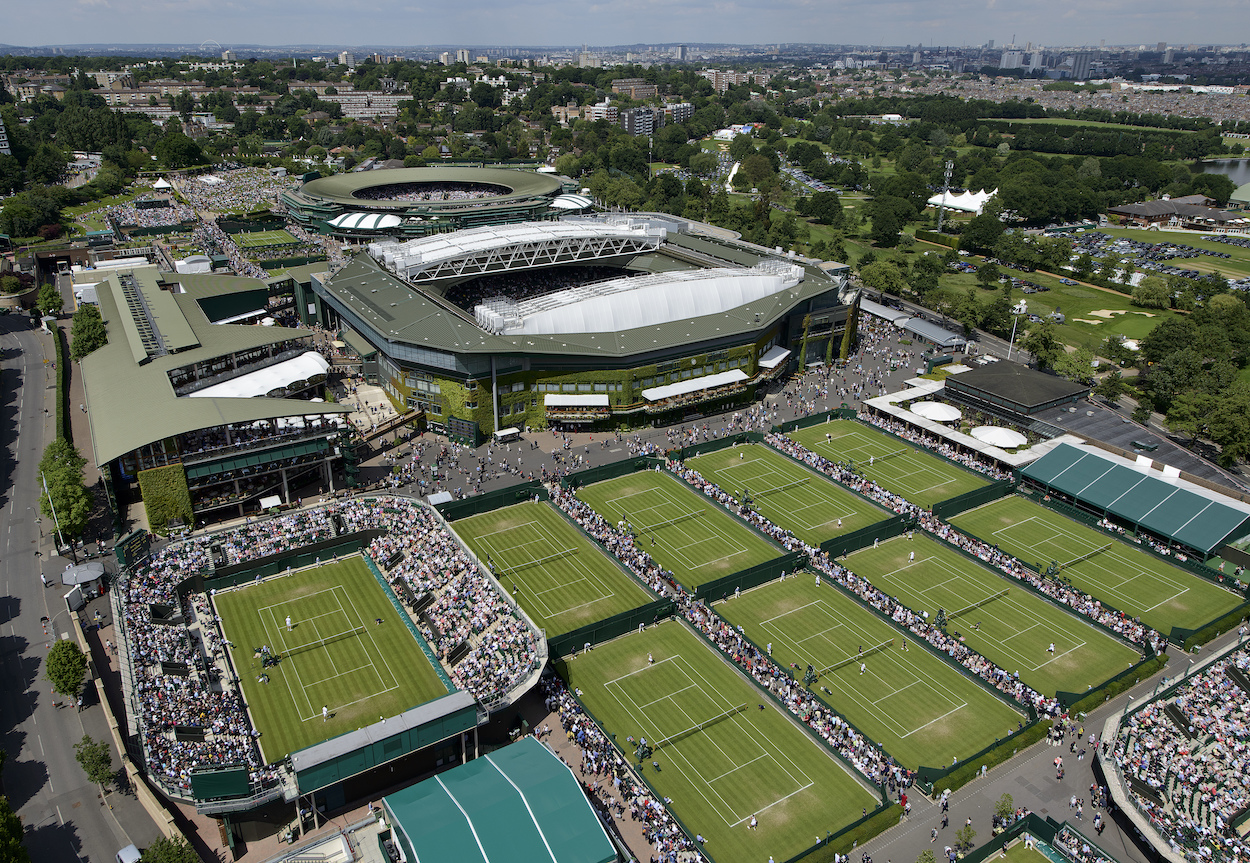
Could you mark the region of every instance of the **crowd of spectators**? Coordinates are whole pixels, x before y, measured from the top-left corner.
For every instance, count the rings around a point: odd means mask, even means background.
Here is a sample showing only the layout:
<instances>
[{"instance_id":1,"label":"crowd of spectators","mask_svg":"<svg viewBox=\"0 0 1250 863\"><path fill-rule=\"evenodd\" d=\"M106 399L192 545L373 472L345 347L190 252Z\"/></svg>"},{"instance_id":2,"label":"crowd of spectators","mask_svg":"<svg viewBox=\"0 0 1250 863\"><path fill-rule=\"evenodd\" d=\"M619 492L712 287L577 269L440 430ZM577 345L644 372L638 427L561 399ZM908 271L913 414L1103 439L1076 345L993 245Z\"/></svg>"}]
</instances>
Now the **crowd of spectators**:
<instances>
[{"instance_id":1,"label":"crowd of spectators","mask_svg":"<svg viewBox=\"0 0 1250 863\"><path fill-rule=\"evenodd\" d=\"M118 226L147 228L156 227L170 227L194 220L195 214L192 208L175 201L169 201L167 206L140 208L135 206L133 202L109 207L104 211L107 219Z\"/></svg>"},{"instance_id":2,"label":"crowd of spectators","mask_svg":"<svg viewBox=\"0 0 1250 863\"><path fill-rule=\"evenodd\" d=\"M573 287L628 275L626 271L618 268L599 266L572 266L540 271L518 271L487 275L450 287L445 297L448 301L471 313L477 306L490 299L502 298L512 302L518 302Z\"/></svg>"},{"instance_id":3,"label":"crowd of spectators","mask_svg":"<svg viewBox=\"0 0 1250 863\"><path fill-rule=\"evenodd\" d=\"M1123 773L1155 791L1150 796L1129 785L1126 790L1175 850L1190 849L1186 856L1196 860L1244 861L1250 857L1250 845L1231 824L1250 804L1250 695L1245 686L1250 670L1250 653L1242 646L1182 682L1177 689L1124 716L1112 745L1111 757Z\"/></svg>"},{"instance_id":4,"label":"crowd of spectators","mask_svg":"<svg viewBox=\"0 0 1250 863\"><path fill-rule=\"evenodd\" d=\"M396 183L361 189L353 192L353 197L364 200L381 200L388 201L423 202L467 201L499 196L508 192L506 188L477 183L455 182L430 182L428 183Z\"/></svg>"},{"instance_id":5,"label":"crowd of spectators","mask_svg":"<svg viewBox=\"0 0 1250 863\"><path fill-rule=\"evenodd\" d=\"M1065 824L1052 840L1051 845L1076 863L1115 863L1115 861L1102 854L1100 850L1093 846L1082 836Z\"/></svg>"},{"instance_id":6,"label":"crowd of spectators","mask_svg":"<svg viewBox=\"0 0 1250 863\"><path fill-rule=\"evenodd\" d=\"M1001 468L996 463L981 458L937 437L914 428L894 418L870 412L865 412L859 416L866 422L903 439L939 454L968 468L997 480L1012 479L1012 472Z\"/></svg>"},{"instance_id":7,"label":"crowd of spectators","mask_svg":"<svg viewBox=\"0 0 1250 863\"><path fill-rule=\"evenodd\" d=\"M267 169L247 167L184 179L179 182L179 190L193 208L202 214L247 213L272 207L278 200L281 193L295 187L298 183L293 179L272 176Z\"/></svg>"}]
</instances>

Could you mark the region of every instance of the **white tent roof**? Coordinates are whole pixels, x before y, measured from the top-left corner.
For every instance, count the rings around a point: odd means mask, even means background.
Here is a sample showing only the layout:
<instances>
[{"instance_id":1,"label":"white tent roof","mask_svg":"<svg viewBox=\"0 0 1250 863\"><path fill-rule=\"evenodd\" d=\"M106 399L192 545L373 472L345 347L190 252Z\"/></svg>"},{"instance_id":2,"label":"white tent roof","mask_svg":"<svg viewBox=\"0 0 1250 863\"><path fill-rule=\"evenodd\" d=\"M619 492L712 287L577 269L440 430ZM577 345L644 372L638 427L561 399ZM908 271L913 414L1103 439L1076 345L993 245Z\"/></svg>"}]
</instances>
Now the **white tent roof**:
<instances>
[{"instance_id":1,"label":"white tent roof","mask_svg":"<svg viewBox=\"0 0 1250 863\"><path fill-rule=\"evenodd\" d=\"M927 202L929 206L945 206L946 209L950 209L973 213L979 215L990 198L997 194L998 190L988 191L956 193L946 192L944 196L941 192L931 197Z\"/></svg>"},{"instance_id":2,"label":"white tent roof","mask_svg":"<svg viewBox=\"0 0 1250 863\"><path fill-rule=\"evenodd\" d=\"M592 206L593 202L591 198L583 195L573 194L565 194L559 196L553 200L551 206L556 209L569 210L579 210L586 209Z\"/></svg>"},{"instance_id":3,"label":"white tent roof","mask_svg":"<svg viewBox=\"0 0 1250 863\"><path fill-rule=\"evenodd\" d=\"M769 349L759 360L759 364L762 368L769 369L775 368L791 355L792 351L779 345Z\"/></svg>"},{"instance_id":4,"label":"white tent roof","mask_svg":"<svg viewBox=\"0 0 1250 863\"><path fill-rule=\"evenodd\" d=\"M393 214L355 212L341 214L328 223L337 228L357 230L376 230L396 227L402 223L400 216Z\"/></svg>"},{"instance_id":5,"label":"white tent roof","mask_svg":"<svg viewBox=\"0 0 1250 863\"><path fill-rule=\"evenodd\" d=\"M648 401L655 402L682 395L716 388L748 379L748 375L740 369L733 370L683 381L672 384L642 390L642 397Z\"/></svg>"},{"instance_id":6,"label":"white tent roof","mask_svg":"<svg viewBox=\"0 0 1250 863\"><path fill-rule=\"evenodd\" d=\"M153 188L162 190L172 188L172 184L164 178L160 178L153 184Z\"/></svg>"},{"instance_id":7,"label":"white tent roof","mask_svg":"<svg viewBox=\"0 0 1250 863\"><path fill-rule=\"evenodd\" d=\"M544 396L544 407L609 407L609 397L605 394L559 394L549 393Z\"/></svg>"},{"instance_id":8,"label":"white tent roof","mask_svg":"<svg viewBox=\"0 0 1250 863\"><path fill-rule=\"evenodd\" d=\"M913 403L910 408L911 412L925 418L940 422L949 422L957 420L962 416L960 410L954 406L942 403L929 401Z\"/></svg>"},{"instance_id":9,"label":"white tent roof","mask_svg":"<svg viewBox=\"0 0 1250 863\"><path fill-rule=\"evenodd\" d=\"M972 429L970 433L975 438L991 445L1006 448L1014 448L1024 445L1028 439L1022 434L1013 430L997 426L979 426Z\"/></svg>"},{"instance_id":10,"label":"white tent roof","mask_svg":"<svg viewBox=\"0 0 1250 863\"><path fill-rule=\"evenodd\" d=\"M263 396L275 389L286 387L293 383L306 380L318 374L325 374L330 364L316 351L307 351L299 356L200 390L189 394L193 398L247 398Z\"/></svg>"}]
</instances>

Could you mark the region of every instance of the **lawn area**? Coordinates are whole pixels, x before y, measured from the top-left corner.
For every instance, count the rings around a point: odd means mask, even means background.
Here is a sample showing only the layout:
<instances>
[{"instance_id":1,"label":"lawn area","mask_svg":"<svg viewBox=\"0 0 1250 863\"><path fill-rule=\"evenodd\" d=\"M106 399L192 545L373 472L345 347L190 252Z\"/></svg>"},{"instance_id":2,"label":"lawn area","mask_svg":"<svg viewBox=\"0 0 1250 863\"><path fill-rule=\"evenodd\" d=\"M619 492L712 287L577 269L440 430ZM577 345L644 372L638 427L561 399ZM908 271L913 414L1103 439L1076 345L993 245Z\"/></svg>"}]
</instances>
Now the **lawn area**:
<instances>
[{"instance_id":1,"label":"lawn area","mask_svg":"<svg viewBox=\"0 0 1250 863\"><path fill-rule=\"evenodd\" d=\"M789 530L809 544L815 545L846 532L853 531L889 517L888 513L821 475L762 444L748 444L702 455L688 460L687 464L741 500L744 487L749 490L755 509L776 524Z\"/></svg>"},{"instance_id":2,"label":"lawn area","mask_svg":"<svg viewBox=\"0 0 1250 863\"><path fill-rule=\"evenodd\" d=\"M823 748L683 624L672 619L640 633L627 635L557 664L557 670L581 696L582 701L633 762L635 741L644 737L654 749L643 771L657 793L672 800L670 808L692 833L702 834L717 863L759 863L769 858L787 860L830 831L836 832L879 802ZM758 819L757 830L748 828L752 815Z\"/></svg>"},{"instance_id":3,"label":"lawn area","mask_svg":"<svg viewBox=\"0 0 1250 863\"><path fill-rule=\"evenodd\" d=\"M627 521L638 538L638 544L688 588L693 589L705 583L781 556L783 551L726 512L719 506L668 473L645 470L577 489L577 495L611 524Z\"/></svg>"},{"instance_id":4,"label":"lawn area","mask_svg":"<svg viewBox=\"0 0 1250 863\"><path fill-rule=\"evenodd\" d=\"M967 471L889 435L877 431L857 421L839 419L791 432L788 436L810 450L826 458L842 462L853 461L854 470L914 504L927 508L938 502L988 484L988 480L980 475Z\"/></svg>"},{"instance_id":5,"label":"lawn area","mask_svg":"<svg viewBox=\"0 0 1250 863\"><path fill-rule=\"evenodd\" d=\"M491 566L497 577L539 627L554 637L582 626L649 603L655 599L622 570L619 565L547 503L527 502L455 521L453 528L479 557Z\"/></svg>"},{"instance_id":6,"label":"lawn area","mask_svg":"<svg viewBox=\"0 0 1250 863\"><path fill-rule=\"evenodd\" d=\"M107 228L104 217L104 210L109 207L121 205L132 201L139 197L141 193L147 193L149 189L139 189L132 191L75 206L67 207L62 210L62 217L65 222L78 221L87 231L96 230L103 230Z\"/></svg>"},{"instance_id":7,"label":"lawn area","mask_svg":"<svg viewBox=\"0 0 1250 863\"><path fill-rule=\"evenodd\" d=\"M1204 234L1168 231L1150 231L1139 229L1117 228L1107 228L1102 231L1111 236L1122 237L1148 243L1170 242L1229 254L1231 258L1225 259L1202 255L1190 258L1174 259L1166 262L1175 266L1197 270L1206 273L1217 271L1226 276L1250 276L1250 249L1228 244L1206 241L1201 238Z\"/></svg>"},{"instance_id":8,"label":"lawn area","mask_svg":"<svg viewBox=\"0 0 1250 863\"><path fill-rule=\"evenodd\" d=\"M1022 840L1013 842L1003 853L1006 859L1005 863L1050 863L1050 858L1039 851L1027 848Z\"/></svg>"},{"instance_id":9,"label":"lawn area","mask_svg":"<svg viewBox=\"0 0 1250 863\"><path fill-rule=\"evenodd\" d=\"M285 230L272 230L268 231L235 233L232 238L240 248L261 248L275 246L297 245L299 242L295 237Z\"/></svg>"},{"instance_id":10,"label":"lawn area","mask_svg":"<svg viewBox=\"0 0 1250 863\"><path fill-rule=\"evenodd\" d=\"M1041 564L1043 569L1053 561L1064 564L1093 551L1091 558L1064 567L1061 576L1072 584L1166 635L1173 626L1197 629L1241 604L1236 595L1115 538L1016 494L954 517L951 523L1030 564Z\"/></svg>"},{"instance_id":11,"label":"lawn area","mask_svg":"<svg viewBox=\"0 0 1250 863\"><path fill-rule=\"evenodd\" d=\"M1024 715L826 582L819 586L805 573L797 577L770 583L718 604L715 610L730 623L742 627L748 637L786 667L811 665L821 677L813 691L907 768L948 766L956 756L962 760L1015 730ZM866 652L862 660L858 656L860 647Z\"/></svg>"},{"instance_id":12,"label":"lawn area","mask_svg":"<svg viewBox=\"0 0 1250 863\"><path fill-rule=\"evenodd\" d=\"M1081 692L1099 684L1139 661L1138 652L1010 580L974 563L944 544L917 532L911 540L903 536L851 554L843 564L918 613L928 612L932 621L940 608L946 610L949 622L946 631L959 636L974 649L1043 694L1053 695L1058 691ZM915 551L915 561L909 561L909 553Z\"/></svg>"},{"instance_id":13,"label":"lawn area","mask_svg":"<svg viewBox=\"0 0 1250 863\"><path fill-rule=\"evenodd\" d=\"M214 594L214 601L231 654L267 764L294 752L446 695L449 690L361 557L354 557ZM266 669L254 651L264 645L280 660ZM322 720L322 706L329 707L329 720ZM268 683L257 679L267 673Z\"/></svg>"}]
</instances>

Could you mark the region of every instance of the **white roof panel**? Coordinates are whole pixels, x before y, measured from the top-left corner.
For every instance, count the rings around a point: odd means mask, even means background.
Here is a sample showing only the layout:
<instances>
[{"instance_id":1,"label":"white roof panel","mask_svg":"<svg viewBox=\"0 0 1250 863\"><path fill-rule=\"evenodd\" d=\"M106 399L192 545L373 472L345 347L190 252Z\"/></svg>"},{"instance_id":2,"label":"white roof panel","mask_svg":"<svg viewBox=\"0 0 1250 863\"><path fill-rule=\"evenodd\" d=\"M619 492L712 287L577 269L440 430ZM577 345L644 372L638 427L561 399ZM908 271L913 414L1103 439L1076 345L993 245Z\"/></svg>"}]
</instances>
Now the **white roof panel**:
<instances>
[{"instance_id":1,"label":"white roof panel","mask_svg":"<svg viewBox=\"0 0 1250 863\"><path fill-rule=\"evenodd\" d=\"M740 369L734 369L729 371L692 379L671 384L642 390L642 397L648 401L655 402L690 393L712 389L748 379L748 375Z\"/></svg>"},{"instance_id":2,"label":"white roof panel","mask_svg":"<svg viewBox=\"0 0 1250 863\"><path fill-rule=\"evenodd\" d=\"M544 396L544 407L609 407L609 397L605 394L561 394L549 393Z\"/></svg>"},{"instance_id":3,"label":"white roof panel","mask_svg":"<svg viewBox=\"0 0 1250 863\"><path fill-rule=\"evenodd\" d=\"M191 393L190 398L248 398L262 396L275 389L308 379L319 374L325 374L329 367L329 362L316 351L307 351L299 356Z\"/></svg>"}]
</instances>

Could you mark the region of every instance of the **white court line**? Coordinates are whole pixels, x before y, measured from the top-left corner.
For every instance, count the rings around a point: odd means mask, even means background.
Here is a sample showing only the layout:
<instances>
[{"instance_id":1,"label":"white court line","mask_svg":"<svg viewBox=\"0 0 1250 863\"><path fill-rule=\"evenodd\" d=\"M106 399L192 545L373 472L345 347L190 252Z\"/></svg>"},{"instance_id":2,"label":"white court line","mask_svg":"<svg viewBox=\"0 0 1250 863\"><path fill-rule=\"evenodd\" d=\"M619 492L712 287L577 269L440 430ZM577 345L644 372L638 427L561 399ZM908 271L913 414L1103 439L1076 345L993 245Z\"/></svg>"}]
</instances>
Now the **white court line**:
<instances>
[{"instance_id":1,"label":"white court line","mask_svg":"<svg viewBox=\"0 0 1250 863\"><path fill-rule=\"evenodd\" d=\"M693 688L696 688L697 684L691 682L691 684L647 703L639 705L640 709L645 709L661 701L668 700L681 693Z\"/></svg>"}]
</instances>

